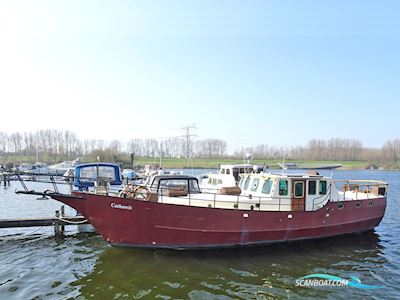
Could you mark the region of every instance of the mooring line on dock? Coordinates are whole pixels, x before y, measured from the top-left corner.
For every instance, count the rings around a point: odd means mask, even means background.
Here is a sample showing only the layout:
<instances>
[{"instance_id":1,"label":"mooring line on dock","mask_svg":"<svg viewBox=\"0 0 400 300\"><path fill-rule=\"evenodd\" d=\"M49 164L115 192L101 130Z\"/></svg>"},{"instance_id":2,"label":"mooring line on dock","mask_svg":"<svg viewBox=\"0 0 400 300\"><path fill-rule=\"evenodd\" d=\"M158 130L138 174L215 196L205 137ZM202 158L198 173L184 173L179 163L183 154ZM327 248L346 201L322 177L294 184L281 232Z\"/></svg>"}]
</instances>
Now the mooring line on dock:
<instances>
[{"instance_id":1,"label":"mooring line on dock","mask_svg":"<svg viewBox=\"0 0 400 300\"><path fill-rule=\"evenodd\" d=\"M81 221L72 221L62 218L58 217L54 217L54 219L57 219L67 224L74 225L78 225L88 223L88 221L89 220L85 219Z\"/></svg>"}]
</instances>

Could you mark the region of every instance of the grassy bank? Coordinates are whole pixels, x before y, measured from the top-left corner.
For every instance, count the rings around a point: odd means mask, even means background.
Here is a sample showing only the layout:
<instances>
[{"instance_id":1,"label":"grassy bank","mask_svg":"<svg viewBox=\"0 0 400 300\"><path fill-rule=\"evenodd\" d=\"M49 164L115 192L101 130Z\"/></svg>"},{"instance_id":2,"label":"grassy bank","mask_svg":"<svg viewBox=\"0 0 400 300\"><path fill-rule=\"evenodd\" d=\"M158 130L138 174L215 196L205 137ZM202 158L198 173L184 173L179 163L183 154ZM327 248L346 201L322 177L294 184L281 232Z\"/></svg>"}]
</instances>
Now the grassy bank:
<instances>
[{"instance_id":1,"label":"grassy bank","mask_svg":"<svg viewBox=\"0 0 400 300\"><path fill-rule=\"evenodd\" d=\"M168 168L217 168L221 164L238 164L243 163L243 160L237 159L194 159L189 162L185 159L169 158L163 158L161 162L163 167ZM307 167L314 167L326 165L333 165L340 164L342 165L341 169L366 169L370 163L363 161L353 161L349 162L335 161L304 161L296 160L295 162L300 165ZM254 164L262 164L266 165L270 168L279 168L278 163L282 163L282 160L264 160L256 159L251 162ZM142 165L153 163L158 163L161 161L149 158L140 158L135 160L135 163L138 163Z\"/></svg>"},{"instance_id":2,"label":"grassy bank","mask_svg":"<svg viewBox=\"0 0 400 300\"><path fill-rule=\"evenodd\" d=\"M400 169L400 162L395 163L387 161L379 162L357 161L337 161L293 160L286 160L286 162L293 162L301 166L312 168L313 167L339 164L343 166L339 169L366 169L371 167L389 169ZM221 164L239 164L244 162L240 159L225 158L223 159L193 159L189 161L182 158L161 158L161 165L165 168L217 168ZM18 165L25 162L30 163L36 162L36 156L18 156L8 155L2 157L1 164ZM100 155L100 161L117 162L122 163L125 168L131 167L130 158L127 154L114 155L111 154L107 155ZM75 157L60 157L44 155L39 155L39 161L49 164L53 164L62 161L75 159ZM254 164L264 164L273 169L275 168L279 168L278 163L282 163L282 159L255 159L251 162ZM145 157L135 157L134 164L146 165L147 164L160 164L160 158ZM88 156L86 157L81 157L81 162L92 162L96 161L96 156Z\"/></svg>"}]
</instances>

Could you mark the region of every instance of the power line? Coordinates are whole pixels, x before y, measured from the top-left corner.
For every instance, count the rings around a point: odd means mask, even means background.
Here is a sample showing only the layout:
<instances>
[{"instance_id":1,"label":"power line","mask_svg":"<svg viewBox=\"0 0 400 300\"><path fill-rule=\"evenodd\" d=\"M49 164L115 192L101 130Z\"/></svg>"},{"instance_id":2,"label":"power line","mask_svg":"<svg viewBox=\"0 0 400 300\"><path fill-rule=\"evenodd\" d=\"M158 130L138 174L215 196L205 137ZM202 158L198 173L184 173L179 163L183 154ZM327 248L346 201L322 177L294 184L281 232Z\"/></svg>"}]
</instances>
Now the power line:
<instances>
[{"instance_id":1,"label":"power line","mask_svg":"<svg viewBox=\"0 0 400 300\"><path fill-rule=\"evenodd\" d=\"M182 127L181 129L185 131L185 135L184 136L186 139L186 143L185 147L186 157L188 160L191 156L191 144L190 137L195 136L189 132L193 129L197 129L195 124L191 124L193 125L187 125Z\"/></svg>"}]
</instances>

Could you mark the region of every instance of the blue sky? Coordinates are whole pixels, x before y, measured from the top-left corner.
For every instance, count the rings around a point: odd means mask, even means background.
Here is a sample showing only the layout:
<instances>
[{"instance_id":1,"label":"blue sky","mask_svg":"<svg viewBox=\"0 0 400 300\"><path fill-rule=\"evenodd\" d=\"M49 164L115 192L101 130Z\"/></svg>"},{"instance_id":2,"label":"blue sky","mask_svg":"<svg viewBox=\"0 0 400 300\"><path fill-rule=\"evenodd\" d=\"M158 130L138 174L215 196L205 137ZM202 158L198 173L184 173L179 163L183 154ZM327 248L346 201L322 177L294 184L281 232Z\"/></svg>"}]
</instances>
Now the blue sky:
<instances>
[{"instance_id":1,"label":"blue sky","mask_svg":"<svg viewBox=\"0 0 400 300\"><path fill-rule=\"evenodd\" d=\"M332 137L357 138L370 147L380 147L387 139L399 138L400 46L400 1L113 1L1 1L0 5L0 98L1 106L0 131L14 132L48 128L72 130L83 138L121 139L174 136L183 134L182 126L195 123L197 138L219 138L227 141L230 149L261 144L280 146L303 145L312 138L328 139Z\"/></svg>"}]
</instances>

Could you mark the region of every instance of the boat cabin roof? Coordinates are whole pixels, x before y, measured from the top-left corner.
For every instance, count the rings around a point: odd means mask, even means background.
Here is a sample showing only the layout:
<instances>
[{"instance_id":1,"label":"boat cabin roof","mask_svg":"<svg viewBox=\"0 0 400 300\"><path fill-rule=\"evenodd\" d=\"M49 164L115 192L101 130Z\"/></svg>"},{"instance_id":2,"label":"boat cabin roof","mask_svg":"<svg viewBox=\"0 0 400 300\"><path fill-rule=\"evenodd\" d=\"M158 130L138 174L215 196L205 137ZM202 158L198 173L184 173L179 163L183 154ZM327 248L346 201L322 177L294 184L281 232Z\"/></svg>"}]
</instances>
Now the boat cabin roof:
<instances>
[{"instance_id":1,"label":"boat cabin roof","mask_svg":"<svg viewBox=\"0 0 400 300\"><path fill-rule=\"evenodd\" d=\"M170 189L174 190L179 189L187 190L190 193L199 193L200 190L197 178L189 175L172 175L169 174L165 175L156 175L152 177L149 184L145 184L153 191L160 192L158 191L164 192Z\"/></svg>"},{"instance_id":2,"label":"boat cabin roof","mask_svg":"<svg viewBox=\"0 0 400 300\"><path fill-rule=\"evenodd\" d=\"M223 164L225 165L221 165L220 168L248 168L252 169L253 167L253 165L249 164Z\"/></svg>"},{"instance_id":3,"label":"boat cabin roof","mask_svg":"<svg viewBox=\"0 0 400 300\"><path fill-rule=\"evenodd\" d=\"M242 164L225 164L220 166L220 172L221 174L221 170L227 170L225 169L235 170L239 170L239 173L245 173L245 171L249 171L249 173L255 172L258 173L264 170L265 170L266 166L264 165L243 164Z\"/></svg>"},{"instance_id":4,"label":"boat cabin roof","mask_svg":"<svg viewBox=\"0 0 400 300\"><path fill-rule=\"evenodd\" d=\"M252 177L269 178L282 178L301 179L305 179L309 178L314 179L319 179L323 178L326 179L330 179L318 174L319 175L313 174L302 174L298 173L294 174L287 174L267 173L254 173L252 174L248 174L248 175ZM241 176L246 176L247 174L241 174Z\"/></svg>"},{"instance_id":5,"label":"boat cabin roof","mask_svg":"<svg viewBox=\"0 0 400 300\"><path fill-rule=\"evenodd\" d=\"M161 175L154 175L151 181L150 186L153 186L158 185L159 182L163 180L173 180L177 181L182 180L187 180L185 181L193 180L197 182L198 182L198 179L195 177L188 175L180 175L182 174L174 175L168 174L165 174Z\"/></svg>"}]
</instances>

